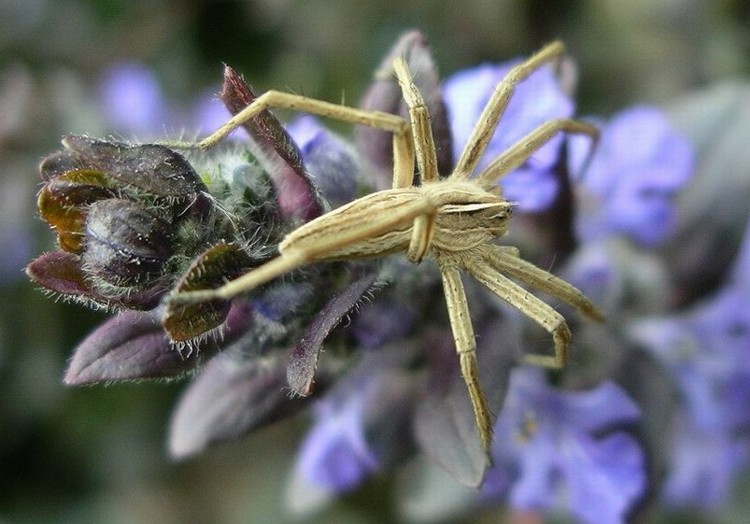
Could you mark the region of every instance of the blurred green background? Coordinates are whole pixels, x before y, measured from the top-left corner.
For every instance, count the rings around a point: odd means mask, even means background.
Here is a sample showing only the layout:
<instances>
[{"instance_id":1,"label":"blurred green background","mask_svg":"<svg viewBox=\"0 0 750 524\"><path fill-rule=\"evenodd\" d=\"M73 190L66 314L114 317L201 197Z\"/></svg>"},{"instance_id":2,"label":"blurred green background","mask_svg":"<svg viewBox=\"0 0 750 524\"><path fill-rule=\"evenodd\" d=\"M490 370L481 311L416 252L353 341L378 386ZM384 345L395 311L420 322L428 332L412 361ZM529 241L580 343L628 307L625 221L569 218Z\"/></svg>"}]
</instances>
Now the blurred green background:
<instances>
[{"instance_id":1,"label":"blurred green background","mask_svg":"<svg viewBox=\"0 0 750 524\"><path fill-rule=\"evenodd\" d=\"M383 54L405 29L419 28L427 35L443 76L484 61L500 61L532 52L551 39L562 38L579 64L579 113L608 115L637 101L666 104L695 89L750 73L750 2L738 0L581 0L543 1L463 0L459 1L361 0L149 1L143 0L0 0L0 296L0 523L75 522L134 523L258 523L294 520L284 513L284 486L295 450L307 422L301 417L266 429L239 442L218 448L184 464L169 461L164 444L170 412L183 383L132 384L74 389L63 387L62 377L71 349L104 315L48 299L27 282L21 271L27 260L52 247L53 237L34 212L38 161L57 148L64 133L85 133L97 136L119 133L102 117L100 86L104 72L117 63L140 62L153 70L174 113L187 112L204 93L219 91L222 63L232 64L259 91L275 87L333 101L356 103ZM389 508L393 487L388 478L380 477L312 520L319 522L384 522L398 519ZM165 122L166 133L195 132L185 123ZM498 522L502 513L488 512L475 517L480 522ZM731 505L719 521L736 522Z\"/></svg>"}]
</instances>

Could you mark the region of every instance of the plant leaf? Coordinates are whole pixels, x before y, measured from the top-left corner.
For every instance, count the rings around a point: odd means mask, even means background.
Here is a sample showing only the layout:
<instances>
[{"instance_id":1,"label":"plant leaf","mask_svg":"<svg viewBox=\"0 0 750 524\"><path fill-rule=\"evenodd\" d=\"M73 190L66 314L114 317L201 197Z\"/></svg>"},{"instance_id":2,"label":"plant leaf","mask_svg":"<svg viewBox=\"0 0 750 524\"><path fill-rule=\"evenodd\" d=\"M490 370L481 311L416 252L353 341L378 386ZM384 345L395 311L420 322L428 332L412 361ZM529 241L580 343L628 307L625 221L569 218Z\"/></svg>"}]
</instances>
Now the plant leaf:
<instances>
[{"instance_id":1,"label":"plant leaf","mask_svg":"<svg viewBox=\"0 0 750 524\"><path fill-rule=\"evenodd\" d=\"M80 343L74 353L63 381L69 385L84 385L100 382L135 379L172 377L181 375L194 368L199 363L198 352L183 355L170 343L158 320L158 315L152 312L123 311L106 321Z\"/></svg>"},{"instance_id":2,"label":"plant leaf","mask_svg":"<svg viewBox=\"0 0 750 524\"><path fill-rule=\"evenodd\" d=\"M184 393L173 416L170 427L169 448L170 454L176 458L185 458L199 453L211 445L235 439L277 419L301 409L307 402L303 399L291 400L286 392L285 365L283 358L275 357L262 357L249 359L239 351L226 351L210 360L201 373Z\"/></svg>"},{"instance_id":3,"label":"plant leaf","mask_svg":"<svg viewBox=\"0 0 750 524\"><path fill-rule=\"evenodd\" d=\"M114 298L105 296L90 287L81 266L81 261L80 257L72 253L61 251L46 252L34 260L26 268L26 272L30 279L45 288L61 295L65 298L89 304L93 302L105 308L116 306L140 310L149 310L156 306L164 292L162 288L156 287Z\"/></svg>"},{"instance_id":4,"label":"plant leaf","mask_svg":"<svg viewBox=\"0 0 750 524\"><path fill-rule=\"evenodd\" d=\"M432 394L417 407L415 419L415 431L417 442L430 458L448 472L455 480L464 485L474 487L480 486L490 462L487 452L482 447L466 385L460 375L452 338L439 336L428 347L430 377L435 387L429 387ZM506 394L511 367L516 358L518 348L503 346L498 341L514 341L518 336L508 336L512 326L507 320L497 320L483 329L478 340L477 353L482 384L490 411L495 416L501 409Z\"/></svg>"},{"instance_id":5,"label":"plant leaf","mask_svg":"<svg viewBox=\"0 0 750 524\"><path fill-rule=\"evenodd\" d=\"M195 258L188 269L174 288L173 294L198 290L213 289L242 274L258 264L237 244L219 243L207 249ZM193 339L221 325L229 314L231 302L227 300L216 300L191 304L174 305L168 301L162 317L162 325L173 341L184 341Z\"/></svg>"},{"instance_id":6,"label":"plant leaf","mask_svg":"<svg viewBox=\"0 0 750 524\"><path fill-rule=\"evenodd\" d=\"M342 318L352 310L375 281L377 275L377 271L368 271L332 298L314 318L307 328L297 345L292 351L289 357L287 376L289 385L294 393L301 396L308 396L312 391L313 379L317 365L319 354L324 341L334 327L340 322Z\"/></svg>"},{"instance_id":7,"label":"plant leaf","mask_svg":"<svg viewBox=\"0 0 750 524\"><path fill-rule=\"evenodd\" d=\"M26 272L31 280L49 290L68 296L84 295L88 296L94 294L85 280L85 276L81 267L80 257L72 253L60 251L53 251L42 254L31 262L26 268Z\"/></svg>"}]
</instances>

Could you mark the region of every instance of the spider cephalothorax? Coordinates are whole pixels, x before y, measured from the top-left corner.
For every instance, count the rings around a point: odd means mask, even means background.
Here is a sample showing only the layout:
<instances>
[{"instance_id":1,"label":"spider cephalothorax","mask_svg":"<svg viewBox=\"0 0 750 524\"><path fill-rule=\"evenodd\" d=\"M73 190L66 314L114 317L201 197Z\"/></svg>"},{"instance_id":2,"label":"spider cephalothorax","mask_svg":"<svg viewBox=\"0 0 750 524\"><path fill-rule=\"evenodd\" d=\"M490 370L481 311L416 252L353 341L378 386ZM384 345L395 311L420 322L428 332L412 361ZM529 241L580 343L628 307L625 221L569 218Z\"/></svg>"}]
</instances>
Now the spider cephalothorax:
<instances>
[{"instance_id":1,"label":"spider cephalothorax","mask_svg":"<svg viewBox=\"0 0 750 524\"><path fill-rule=\"evenodd\" d=\"M409 120L393 114L357 109L272 90L259 97L208 138L196 144L176 144L182 147L208 148L218 143L234 129L270 107L293 109L391 132L394 138L394 171L392 188L367 195L310 221L288 234L280 244L278 257L215 289L173 292L168 299L172 308L215 300L227 300L306 264L344 259L374 257L403 251L412 263L432 255L440 269L451 324L462 373L468 388L483 445L487 449L491 440L491 416L479 382L475 350L476 344L460 273L467 273L550 332L555 344L555 355L527 355L528 362L551 367L560 367L565 364L570 332L561 314L508 278L505 274L575 306L589 317L600 318L600 313L580 291L566 282L520 258L515 248L496 244L494 239L505 234L509 224L511 205L502 196L496 184L499 177L517 167L560 131L598 137L597 130L588 124L565 118L548 121L534 130L491 162L483 171L475 175L474 171L517 84L542 65L559 59L565 50L561 43L553 42L513 69L495 89L452 173L442 178L438 176L435 145L426 106L403 59L394 60L393 67L409 111ZM415 159L421 182L418 186L413 185Z\"/></svg>"}]
</instances>

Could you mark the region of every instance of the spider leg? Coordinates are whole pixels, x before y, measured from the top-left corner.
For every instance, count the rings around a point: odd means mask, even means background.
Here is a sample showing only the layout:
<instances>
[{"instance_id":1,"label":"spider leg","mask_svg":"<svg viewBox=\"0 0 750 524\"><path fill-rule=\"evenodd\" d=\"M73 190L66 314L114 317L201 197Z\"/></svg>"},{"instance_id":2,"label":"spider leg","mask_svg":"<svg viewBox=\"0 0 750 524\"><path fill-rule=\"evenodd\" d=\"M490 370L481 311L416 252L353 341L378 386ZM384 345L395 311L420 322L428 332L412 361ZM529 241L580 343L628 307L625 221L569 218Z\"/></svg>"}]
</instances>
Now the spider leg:
<instances>
[{"instance_id":1,"label":"spider leg","mask_svg":"<svg viewBox=\"0 0 750 524\"><path fill-rule=\"evenodd\" d=\"M328 259L332 260L330 253L363 240L375 238L391 231L400 224L417 219L421 216L435 213L434 205L428 199L420 198L403 205L399 210L385 217L358 224L347 230L326 236L321 236L315 244L307 243L305 247L297 247L293 244L283 247L279 256L239 277L213 289L179 292L170 296L169 301L173 304L187 304L215 300L228 300L243 293L248 292L261 285L288 272L308 264ZM297 229L293 234L301 230ZM280 246L284 246L283 240Z\"/></svg>"},{"instance_id":2,"label":"spider leg","mask_svg":"<svg viewBox=\"0 0 750 524\"><path fill-rule=\"evenodd\" d=\"M594 320L603 321L604 315L580 290L563 280L519 257L517 249L513 247L489 245L483 254L485 259L491 266L517 279L527 283L536 289L553 296L577 308L581 313Z\"/></svg>"},{"instance_id":3,"label":"spider leg","mask_svg":"<svg viewBox=\"0 0 750 524\"><path fill-rule=\"evenodd\" d=\"M503 275L480 256L475 259L466 259L463 266L467 272L491 291L540 325L552 335L555 349L555 356L537 355L525 355L525 362L552 368L561 368L567 362L567 351L571 334L564 317L549 305Z\"/></svg>"},{"instance_id":4,"label":"spider leg","mask_svg":"<svg viewBox=\"0 0 750 524\"><path fill-rule=\"evenodd\" d=\"M437 158L435 145L431 127L431 120L427 107L421 94L414 83L406 62L403 58L397 58L394 62L393 67L402 90L405 102L408 106L412 129L412 133L418 168L422 178L422 182L430 182L438 180ZM411 179L407 185L412 185ZM396 187L394 179L394 187Z\"/></svg>"},{"instance_id":5,"label":"spider leg","mask_svg":"<svg viewBox=\"0 0 750 524\"><path fill-rule=\"evenodd\" d=\"M209 136L197 142L163 142L162 145L176 149L196 149L207 150L217 145L237 128L248 122L264 110L275 108L299 111L349 123L367 126L393 133L394 167L394 187L411 187L414 167L414 150L409 123L400 116L378 111L368 111L323 101L291 93L269 90L258 97Z\"/></svg>"},{"instance_id":6,"label":"spider leg","mask_svg":"<svg viewBox=\"0 0 750 524\"><path fill-rule=\"evenodd\" d=\"M596 142L599 136L599 130L592 125L572 119L562 118L545 122L533 130L496 158L476 177L477 182L485 186L493 184L503 175L518 167L547 142L560 132L589 135L593 142L589 155L594 151Z\"/></svg>"},{"instance_id":7,"label":"spider leg","mask_svg":"<svg viewBox=\"0 0 750 524\"><path fill-rule=\"evenodd\" d=\"M421 175L422 183L434 182L438 180L437 158L433 134L432 134L430 117L427 107L421 94L414 83L406 62L403 58L397 58L392 65L403 93L404 99L408 107L412 129L412 134L418 169ZM412 262L418 262L422 260L430 247L434 231L436 216L436 211L416 217L413 225L412 236L407 253L407 259ZM411 186L413 182L413 175L407 180L398 180L394 172L394 188Z\"/></svg>"},{"instance_id":8,"label":"spider leg","mask_svg":"<svg viewBox=\"0 0 750 524\"><path fill-rule=\"evenodd\" d=\"M459 358L462 375L467 386L482 444L484 449L488 451L492 437L492 425L489 408L480 384L478 366L476 354L476 341L468 308L468 304L458 268L454 264L448 263L440 257L436 257L441 271L445 297L451 326L456 347Z\"/></svg>"},{"instance_id":9,"label":"spider leg","mask_svg":"<svg viewBox=\"0 0 750 524\"><path fill-rule=\"evenodd\" d=\"M508 104L517 85L544 64L559 60L564 52L564 45L558 40L547 45L524 62L512 68L502 81L498 84L492 96L485 107L457 163L452 176L458 179L466 179L471 175L485 150Z\"/></svg>"}]
</instances>

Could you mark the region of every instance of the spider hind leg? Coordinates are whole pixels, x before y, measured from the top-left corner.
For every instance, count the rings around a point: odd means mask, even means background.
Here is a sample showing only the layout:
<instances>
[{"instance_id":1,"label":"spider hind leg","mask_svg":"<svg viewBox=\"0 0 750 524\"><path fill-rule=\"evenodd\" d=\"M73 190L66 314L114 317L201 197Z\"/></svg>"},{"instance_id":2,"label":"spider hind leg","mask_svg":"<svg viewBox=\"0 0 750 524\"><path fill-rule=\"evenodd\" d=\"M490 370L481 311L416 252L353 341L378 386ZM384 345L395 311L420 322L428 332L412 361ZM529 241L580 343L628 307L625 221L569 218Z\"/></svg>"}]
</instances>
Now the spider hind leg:
<instances>
[{"instance_id":1,"label":"spider hind leg","mask_svg":"<svg viewBox=\"0 0 750 524\"><path fill-rule=\"evenodd\" d=\"M465 261L464 268L467 272L491 291L548 331L552 336L554 344L554 356L546 355L525 355L525 362L552 368L560 368L564 366L568 357L568 348L571 337L571 332L564 317L551 306L502 274L486 255Z\"/></svg>"},{"instance_id":2,"label":"spider hind leg","mask_svg":"<svg viewBox=\"0 0 750 524\"><path fill-rule=\"evenodd\" d=\"M476 342L467 303L465 292L457 266L438 256L438 262L442 275L444 291L449 317L463 378L467 386L477 427L483 448L488 453L492 438L492 419L489 407L479 379L479 372L476 354Z\"/></svg>"}]
</instances>

